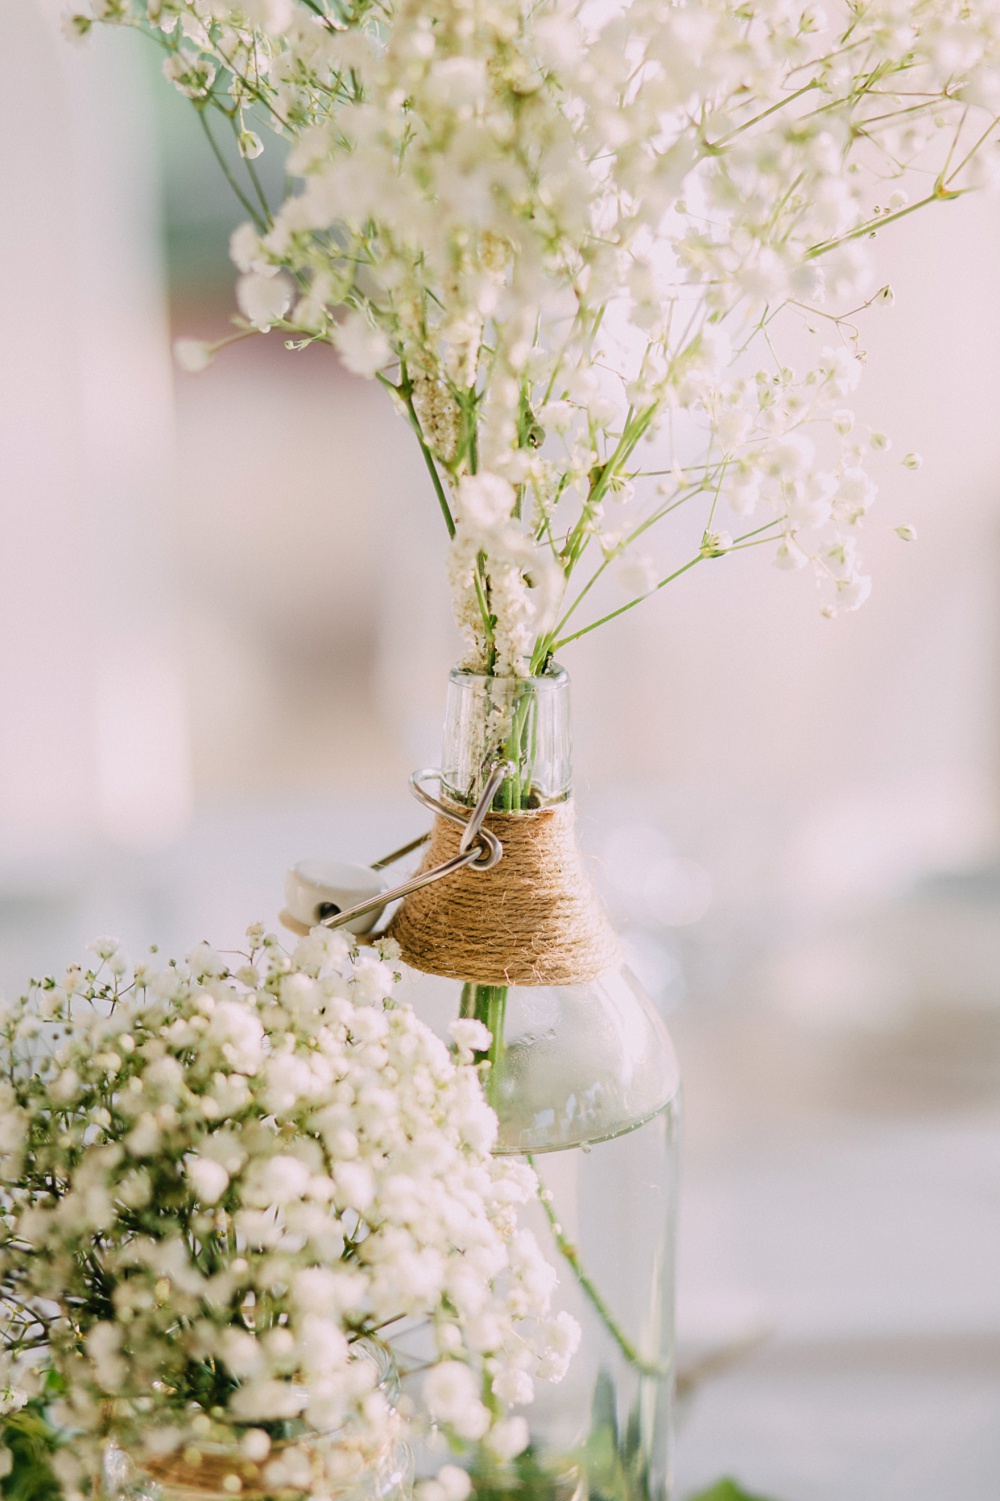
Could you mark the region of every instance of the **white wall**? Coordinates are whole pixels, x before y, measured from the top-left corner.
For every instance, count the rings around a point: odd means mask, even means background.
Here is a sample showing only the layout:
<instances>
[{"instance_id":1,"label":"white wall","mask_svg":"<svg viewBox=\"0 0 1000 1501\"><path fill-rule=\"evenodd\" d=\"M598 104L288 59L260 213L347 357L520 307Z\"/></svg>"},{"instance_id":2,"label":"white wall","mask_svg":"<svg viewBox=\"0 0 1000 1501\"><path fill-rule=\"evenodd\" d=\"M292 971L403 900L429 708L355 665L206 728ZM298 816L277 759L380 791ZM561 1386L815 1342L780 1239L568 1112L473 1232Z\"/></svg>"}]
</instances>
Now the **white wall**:
<instances>
[{"instance_id":1,"label":"white wall","mask_svg":"<svg viewBox=\"0 0 1000 1501\"><path fill-rule=\"evenodd\" d=\"M186 815L189 787L170 572L170 537L166 511L171 459L170 390L164 302L157 250L157 187L145 92L131 38L100 36L76 49L60 33L58 0L0 7L0 50L17 61L0 96L5 225L0 241L0 324L4 332L0 377L0 439L3 473L0 567L0 863L7 868L61 860L104 841L141 846L173 835Z\"/></svg>"}]
</instances>

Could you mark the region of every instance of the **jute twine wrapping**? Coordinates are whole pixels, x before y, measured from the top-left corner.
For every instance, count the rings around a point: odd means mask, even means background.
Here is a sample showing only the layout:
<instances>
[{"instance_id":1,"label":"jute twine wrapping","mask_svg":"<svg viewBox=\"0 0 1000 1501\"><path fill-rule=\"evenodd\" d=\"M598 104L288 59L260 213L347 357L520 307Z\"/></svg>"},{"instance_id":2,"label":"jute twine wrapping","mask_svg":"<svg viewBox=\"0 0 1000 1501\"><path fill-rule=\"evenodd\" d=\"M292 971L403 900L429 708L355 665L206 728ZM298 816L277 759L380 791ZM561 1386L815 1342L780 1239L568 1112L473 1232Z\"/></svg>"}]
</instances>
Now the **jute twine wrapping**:
<instances>
[{"instance_id":1,"label":"jute twine wrapping","mask_svg":"<svg viewBox=\"0 0 1000 1501\"><path fill-rule=\"evenodd\" d=\"M389 932L400 944L404 961L423 972L480 984L537 986L571 984L596 978L620 958L617 942L581 861L574 834L575 812L571 801L551 808L487 816L484 825L502 841L503 857L490 871L476 871L466 867L407 896L390 924ZM425 870L458 854L462 829L438 815L420 870Z\"/></svg>"},{"instance_id":2,"label":"jute twine wrapping","mask_svg":"<svg viewBox=\"0 0 1000 1501\"><path fill-rule=\"evenodd\" d=\"M160 1459L147 1459L135 1467L138 1474L156 1482L167 1495L192 1501L210 1501L224 1497L228 1501L236 1494L249 1501L272 1497L298 1497L311 1490L311 1486L276 1485L265 1480L259 1465L248 1462L236 1452L219 1453L203 1452L198 1463L192 1463L180 1455L173 1455ZM385 1457L385 1445L373 1452L371 1446L357 1443L343 1445L345 1453L353 1454L354 1468L341 1485L332 1487L328 1479L324 1480L323 1493L334 1496L346 1494L373 1464ZM240 1479L241 1487L238 1493L230 1489L225 1482L234 1475ZM278 1457L289 1444L275 1444L269 1457Z\"/></svg>"},{"instance_id":3,"label":"jute twine wrapping","mask_svg":"<svg viewBox=\"0 0 1000 1501\"><path fill-rule=\"evenodd\" d=\"M172 1456L159 1460L146 1460L139 1469L141 1474L147 1476L171 1493L208 1497L231 1494L225 1486L226 1479L235 1474L240 1478L242 1497L262 1497L274 1493L274 1487L265 1486L258 1466L246 1464L238 1455L205 1454L198 1464L189 1463L179 1456Z\"/></svg>"}]
</instances>

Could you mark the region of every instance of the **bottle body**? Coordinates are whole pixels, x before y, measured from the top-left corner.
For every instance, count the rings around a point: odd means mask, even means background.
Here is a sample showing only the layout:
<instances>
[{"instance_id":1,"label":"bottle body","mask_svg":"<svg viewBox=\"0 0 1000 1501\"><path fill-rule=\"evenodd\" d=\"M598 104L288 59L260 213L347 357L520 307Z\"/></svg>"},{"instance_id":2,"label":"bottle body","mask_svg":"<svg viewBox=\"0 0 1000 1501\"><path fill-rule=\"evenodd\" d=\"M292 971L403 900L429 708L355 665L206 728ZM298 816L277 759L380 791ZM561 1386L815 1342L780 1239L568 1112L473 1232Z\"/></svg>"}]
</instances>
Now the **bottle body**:
<instances>
[{"instance_id":1,"label":"bottle body","mask_svg":"<svg viewBox=\"0 0 1000 1501\"><path fill-rule=\"evenodd\" d=\"M669 1495L673 1385L673 1247L676 1194L676 1102L672 1102L651 1119L595 1144L560 1149L532 1159L546 1198L532 1217L539 1242L558 1265L560 1282L555 1305L570 1312L581 1326L582 1339L563 1381L557 1386L538 1385L535 1404L526 1412L540 1466L559 1479L558 1490L572 1488L571 1494L627 1501L661 1501Z\"/></svg>"},{"instance_id":2,"label":"bottle body","mask_svg":"<svg viewBox=\"0 0 1000 1501\"><path fill-rule=\"evenodd\" d=\"M669 1494L674 1347L673 1322L679 1092L676 1058L662 1019L621 961L571 983L505 984L501 973L486 983L409 970L404 991L417 1010L444 1037L457 1014L482 1021L491 1037L482 1055L485 1091L500 1120L497 1151L521 1155L533 1166L542 1188L526 1219L560 1278L553 1305L570 1313L582 1328L581 1342L561 1383L536 1382L535 1400L522 1410L531 1434L528 1447L516 1460L472 1474L477 1495L516 1492L546 1498L605 1498L609 1501L665 1501ZM493 803L494 810L527 818L569 800L571 793L568 679L559 671L543 679L507 680L452 673L442 767L443 796L461 806L473 807L494 765L504 759L509 771Z\"/></svg>"}]
</instances>

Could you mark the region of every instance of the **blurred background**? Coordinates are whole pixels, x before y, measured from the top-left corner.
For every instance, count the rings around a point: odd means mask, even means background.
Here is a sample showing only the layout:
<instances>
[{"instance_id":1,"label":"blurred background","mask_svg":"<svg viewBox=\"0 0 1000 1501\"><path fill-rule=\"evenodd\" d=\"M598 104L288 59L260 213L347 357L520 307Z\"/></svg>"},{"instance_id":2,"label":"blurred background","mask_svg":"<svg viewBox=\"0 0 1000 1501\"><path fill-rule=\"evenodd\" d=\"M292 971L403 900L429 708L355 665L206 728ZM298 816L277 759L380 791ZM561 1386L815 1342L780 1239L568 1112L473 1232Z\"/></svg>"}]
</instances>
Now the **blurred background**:
<instances>
[{"instance_id":1,"label":"blurred background","mask_svg":"<svg viewBox=\"0 0 1000 1501\"><path fill-rule=\"evenodd\" d=\"M999 202L981 197L902 221L878 250L897 305L867 315L861 421L893 435L867 546L876 589L859 614L822 620L808 578L775 574L763 552L713 563L566 654L576 691L576 767L583 836L635 967L671 1021L686 1081L687 1121L679 1323L686 1369L702 1378L685 1404L678 1449L678 1495L727 1472L778 1501L995 1501L1000 1491L1000 376ZM0 983L15 993L30 976L59 971L99 932L180 955L200 939L235 947L250 920L276 921L286 866L311 854L371 861L423 827L405 775L436 759L445 676L454 655L437 512L409 435L374 385L346 376L329 350L288 353L275 333L234 346L197 378L172 370L171 338L223 336L234 307L226 240L240 217L191 112L134 37L111 33L74 48L60 35L58 0L0 6L0 48L17 61L0 96L5 225L0 241L0 519ZM914 475L897 462L915 448L926 462ZM914 523L919 541L904 545L891 527Z\"/></svg>"}]
</instances>

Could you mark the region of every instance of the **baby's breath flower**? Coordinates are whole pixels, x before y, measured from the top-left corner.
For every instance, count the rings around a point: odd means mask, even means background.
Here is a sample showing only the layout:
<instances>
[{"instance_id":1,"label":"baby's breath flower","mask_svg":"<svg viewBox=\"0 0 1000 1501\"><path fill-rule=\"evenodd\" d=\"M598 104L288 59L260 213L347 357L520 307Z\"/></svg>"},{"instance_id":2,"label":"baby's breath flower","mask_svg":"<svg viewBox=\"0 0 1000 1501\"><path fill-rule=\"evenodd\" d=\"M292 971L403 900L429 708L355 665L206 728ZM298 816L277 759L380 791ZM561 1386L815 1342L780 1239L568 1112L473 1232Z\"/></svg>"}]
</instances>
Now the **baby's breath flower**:
<instances>
[{"instance_id":1,"label":"baby's breath flower","mask_svg":"<svg viewBox=\"0 0 1000 1501\"><path fill-rule=\"evenodd\" d=\"M775 566L784 570L797 570L805 566L808 561L808 556L799 545L793 536L786 534L780 541L774 558Z\"/></svg>"},{"instance_id":2,"label":"baby's breath flower","mask_svg":"<svg viewBox=\"0 0 1000 1501\"><path fill-rule=\"evenodd\" d=\"M178 51L170 54L163 63L163 72L167 79L175 84L179 91L191 99L201 99L208 94L216 75L216 67L206 56L182 48Z\"/></svg>"},{"instance_id":3,"label":"baby's breath flower","mask_svg":"<svg viewBox=\"0 0 1000 1501\"><path fill-rule=\"evenodd\" d=\"M72 13L65 16L63 23L63 30L68 39L74 41L80 41L89 33L94 24L94 18L84 13Z\"/></svg>"},{"instance_id":4,"label":"baby's breath flower","mask_svg":"<svg viewBox=\"0 0 1000 1501\"><path fill-rule=\"evenodd\" d=\"M874 281L869 240L894 217L996 177L1000 39L993 7L938 0L818 8L759 0L629 0L624 9L564 0L437 1L436 5L341 6L335 20L293 0L150 0L95 0L71 25L82 33L95 21L144 26L167 51L165 74L201 111L226 110L245 158L257 157L263 141L242 122L251 107L285 139L290 190L266 223L241 225L230 241L240 312L252 329L287 328L291 348L329 339L349 372L371 379L398 365L388 395L417 432L454 539L447 571L469 666L507 676L540 670L558 644L554 636L584 600L609 557L602 507L617 501L641 555L623 580L637 598L650 591L639 526L702 505L694 536L711 528L720 497L738 517L765 511L781 533L778 563L798 567L801 533L816 558L854 534L875 492L834 497L832 483L872 458L843 444L855 421L843 405L863 374L862 311L894 302L891 284ZM908 195L911 164L938 187L914 204ZM209 348L186 340L185 369L205 368ZM673 500L659 507L654 478L666 472ZM886 452L889 438L874 434L869 449ZM638 456L662 446L646 473Z\"/></svg>"},{"instance_id":5,"label":"baby's breath flower","mask_svg":"<svg viewBox=\"0 0 1000 1501\"><path fill-rule=\"evenodd\" d=\"M62 988L44 981L11 1010L16 1044L8 1078L0 1083L0 1175L9 1232L0 1272L0 1302L14 1292L29 1322L8 1327L6 1354L16 1355L36 1316L47 1329L46 1359L67 1391L58 1419L74 1431L73 1455L62 1454L59 1473L73 1492L103 1445L108 1427L139 1456L154 1460L210 1442L233 1443L273 1487L326 1496L343 1480L345 1453L378 1456L402 1436L438 1425L456 1451L484 1441L497 1456L521 1452L523 1419L510 1417L509 1405L530 1400L536 1380L559 1380L580 1331L568 1315L550 1311L557 1276L515 1213L537 1193L537 1180L525 1164L491 1156L497 1128L472 1059L489 1044L489 1032L473 1019L455 1023L455 1056L403 1005L391 1002L393 948L351 953L342 935L317 928L290 955L256 924L247 935L260 962L233 972L207 943L134 990L117 940L99 939L90 948L122 981L113 1013L99 975L74 967ZM396 1407L379 1389L371 1352L383 1326L404 1319L439 1326L438 1354L414 1392ZM301 1417L310 1428L350 1434L349 1447L287 1442L275 1453L265 1424ZM467 1472L447 1464L429 1484L431 1501L466 1501Z\"/></svg>"},{"instance_id":6,"label":"baby's breath flower","mask_svg":"<svg viewBox=\"0 0 1000 1501\"><path fill-rule=\"evenodd\" d=\"M717 531L706 531L702 539L700 550L702 556L706 558L720 556L731 549L733 545L733 538L728 532L715 530Z\"/></svg>"},{"instance_id":7,"label":"baby's breath flower","mask_svg":"<svg viewBox=\"0 0 1000 1501\"><path fill-rule=\"evenodd\" d=\"M449 1031L455 1042L459 1055L463 1062L471 1062L475 1052L485 1052L490 1045L491 1035L484 1023L472 1018L460 1018L450 1022Z\"/></svg>"},{"instance_id":8,"label":"baby's breath flower","mask_svg":"<svg viewBox=\"0 0 1000 1501\"><path fill-rule=\"evenodd\" d=\"M120 947L120 940L113 938L97 938L87 945L87 949L103 961L108 961L117 953Z\"/></svg>"},{"instance_id":9,"label":"baby's breath flower","mask_svg":"<svg viewBox=\"0 0 1000 1501\"><path fill-rule=\"evenodd\" d=\"M363 315L357 312L351 312L339 323L333 333L333 342L345 367L351 372L368 379L373 378L379 370L388 363L391 353L388 341L383 333L368 322Z\"/></svg>"},{"instance_id":10,"label":"baby's breath flower","mask_svg":"<svg viewBox=\"0 0 1000 1501\"><path fill-rule=\"evenodd\" d=\"M632 556L617 569L617 580L625 591L637 597L644 596L654 589L659 577L659 571L653 558L648 555Z\"/></svg>"},{"instance_id":11,"label":"baby's breath flower","mask_svg":"<svg viewBox=\"0 0 1000 1501\"><path fill-rule=\"evenodd\" d=\"M237 283L237 301L241 311L250 323L260 331L265 331L282 318L292 302L291 288L285 276L265 275L255 271L242 276Z\"/></svg>"}]
</instances>

